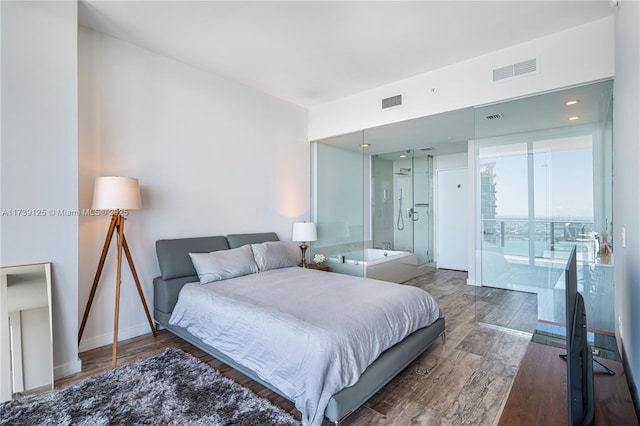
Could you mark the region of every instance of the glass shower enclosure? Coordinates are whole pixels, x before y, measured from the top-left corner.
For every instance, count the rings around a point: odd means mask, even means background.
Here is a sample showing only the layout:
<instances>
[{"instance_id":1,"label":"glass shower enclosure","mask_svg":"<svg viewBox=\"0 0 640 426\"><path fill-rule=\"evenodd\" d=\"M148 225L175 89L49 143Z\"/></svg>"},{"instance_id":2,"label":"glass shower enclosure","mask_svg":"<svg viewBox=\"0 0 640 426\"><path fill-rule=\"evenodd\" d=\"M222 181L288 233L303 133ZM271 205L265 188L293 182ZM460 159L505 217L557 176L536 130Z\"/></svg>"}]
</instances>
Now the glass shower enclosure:
<instances>
[{"instance_id":1,"label":"glass shower enclosure","mask_svg":"<svg viewBox=\"0 0 640 426\"><path fill-rule=\"evenodd\" d=\"M396 152L372 155L372 243L374 248L408 251L417 255L419 266L433 262L433 157L429 155L417 156L413 149Z\"/></svg>"},{"instance_id":2,"label":"glass shower enclosure","mask_svg":"<svg viewBox=\"0 0 640 426\"><path fill-rule=\"evenodd\" d=\"M420 274L420 267L433 262L433 157L424 151L406 150L399 152L377 153L366 142L366 132L356 132L349 134L312 142L312 220L317 224L318 240L311 246L311 254L322 253L328 259L327 263L333 271L399 282L403 282Z\"/></svg>"}]
</instances>

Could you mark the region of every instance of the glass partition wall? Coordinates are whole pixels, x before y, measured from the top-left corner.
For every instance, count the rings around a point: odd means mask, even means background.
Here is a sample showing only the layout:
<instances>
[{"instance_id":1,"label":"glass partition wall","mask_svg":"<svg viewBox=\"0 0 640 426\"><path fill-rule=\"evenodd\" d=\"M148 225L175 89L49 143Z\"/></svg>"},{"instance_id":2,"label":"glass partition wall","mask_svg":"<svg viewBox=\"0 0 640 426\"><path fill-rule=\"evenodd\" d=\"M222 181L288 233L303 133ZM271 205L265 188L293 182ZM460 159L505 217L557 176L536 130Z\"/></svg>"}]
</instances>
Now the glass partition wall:
<instances>
[{"instance_id":1,"label":"glass partition wall","mask_svg":"<svg viewBox=\"0 0 640 426\"><path fill-rule=\"evenodd\" d=\"M311 219L317 226L318 240L311 244L311 260L316 253L322 253L333 271L364 276L364 253L365 241L370 240L370 210L367 206L369 197L368 177L369 173L369 159L361 146L363 131L331 138L312 144L312 179L311 204L312 212Z\"/></svg>"},{"instance_id":2,"label":"glass partition wall","mask_svg":"<svg viewBox=\"0 0 640 426\"><path fill-rule=\"evenodd\" d=\"M379 262L400 259L391 269L394 275L382 275L375 278L403 282L429 270L424 267L437 266L438 258L436 239L441 242L448 235L435 234L434 211L446 215L437 204L442 195L436 193L436 169L452 155L467 154L469 179L475 202L475 214L466 227L474 232L474 249L469 260L469 282L476 285L476 320L483 323L531 333L541 323L564 325L565 294L562 274L568 252L574 244L578 249L580 289L585 297L589 328L613 333L613 328L612 181L612 80L596 83L485 106L470 108L378 127L312 142L312 219L318 226L318 240L312 244L311 253L323 253L333 271L366 276L371 269L380 270Z\"/></svg>"},{"instance_id":3,"label":"glass partition wall","mask_svg":"<svg viewBox=\"0 0 640 426\"><path fill-rule=\"evenodd\" d=\"M476 292L477 321L530 332L541 324L565 324L565 298L563 270L571 247L577 246L580 282L579 287L585 298L589 328L613 333L613 259L610 254L612 221L612 81L607 81L591 85L484 107L476 109L475 169L477 186L476 224L479 231L477 276L481 285ZM528 121L498 125L494 121L508 118L510 113L527 109L530 113L545 116L547 107L561 103L561 111L534 126ZM492 289L512 290L512 304L502 309L502 315L496 315L490 302Z\"/></svg>"}]
</instances>

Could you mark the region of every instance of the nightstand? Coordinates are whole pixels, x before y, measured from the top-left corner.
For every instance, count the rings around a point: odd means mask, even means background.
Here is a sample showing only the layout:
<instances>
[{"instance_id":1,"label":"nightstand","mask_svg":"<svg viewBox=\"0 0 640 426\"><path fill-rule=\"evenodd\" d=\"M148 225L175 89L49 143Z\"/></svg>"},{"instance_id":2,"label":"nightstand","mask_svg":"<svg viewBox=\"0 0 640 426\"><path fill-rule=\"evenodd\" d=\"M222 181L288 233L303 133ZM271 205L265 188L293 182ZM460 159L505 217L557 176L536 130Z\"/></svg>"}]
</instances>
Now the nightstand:
<instances>
[{"instance_id":1,"label":"nightstand","mask_svg":"<svg viewBox=\"0 0 640 426\"><path fill-rule=\"evenodd\" d=\"M308 269L312 269L330 272L330 267L326 265L322 265L308 264L307 267Z\"/></svg>"}]
</instances>

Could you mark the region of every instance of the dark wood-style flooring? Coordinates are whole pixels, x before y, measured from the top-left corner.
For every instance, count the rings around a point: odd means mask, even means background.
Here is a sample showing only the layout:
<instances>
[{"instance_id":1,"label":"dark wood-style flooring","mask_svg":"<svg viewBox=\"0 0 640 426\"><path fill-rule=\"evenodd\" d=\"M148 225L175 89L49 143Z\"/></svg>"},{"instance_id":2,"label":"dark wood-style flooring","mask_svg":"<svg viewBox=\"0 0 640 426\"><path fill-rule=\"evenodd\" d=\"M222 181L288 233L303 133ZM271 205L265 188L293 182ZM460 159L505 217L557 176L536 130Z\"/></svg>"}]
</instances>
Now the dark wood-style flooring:
<instances>
[{"instance_id":1,"label":"dark wood-style flooring","mask_svg":"<svg viewBox=\"0 0 640 426\"><path fill-rule=\"evenodd\" d=\"M507 290L483 289L466 285L467 274L464 272L435 269L405 284L418 286L430 292L438 302L446 317L446 345L439 339L404 371L391 381L345 421L344 425L490 425L496 422L531 336L525 333L509 331L501 327L484 325L476 320L491 319L490 324L505 325L518 322L519 329L535 329L536 314L531 307L535 296ZM150 334L119 342L118 366L162 352L167 347L179 348L197 357L222 373L299 418L300 414L290 402L163 329L155 339ZM80 353L83 371L55 382L58 388L111 369L111 345Z\"/></svg>"}]
</instances>

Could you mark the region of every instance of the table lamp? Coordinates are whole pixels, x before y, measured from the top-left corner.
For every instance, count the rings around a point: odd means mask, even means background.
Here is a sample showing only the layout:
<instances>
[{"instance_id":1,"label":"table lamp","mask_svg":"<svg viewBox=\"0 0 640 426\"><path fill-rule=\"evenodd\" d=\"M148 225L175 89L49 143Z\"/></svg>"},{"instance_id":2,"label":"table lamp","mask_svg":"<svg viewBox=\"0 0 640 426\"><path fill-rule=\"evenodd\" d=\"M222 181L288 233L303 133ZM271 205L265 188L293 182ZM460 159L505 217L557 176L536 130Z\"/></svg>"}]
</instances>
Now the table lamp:
<instances>
[{"instance_id":1,"label":"table lamp","mask_svg":"<svg viewBox=\"0 0 640 426\"><path fill-rule=\"evenodd\" d=\"M302 259L300 265L301 267L305 268L307 267L306 256L306 251L309 246L305 242L317 241L317 233L315 224L311 222L297 222L293 224L292 237L292 241L297 242L303 242L300 246L302 254Z\"/></svg>"}]
</instances>

